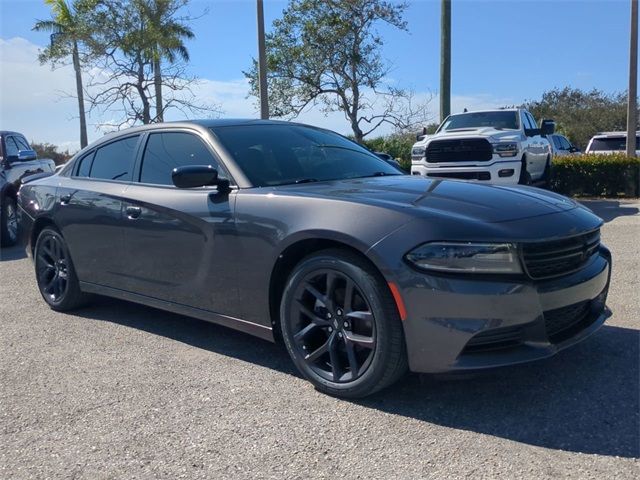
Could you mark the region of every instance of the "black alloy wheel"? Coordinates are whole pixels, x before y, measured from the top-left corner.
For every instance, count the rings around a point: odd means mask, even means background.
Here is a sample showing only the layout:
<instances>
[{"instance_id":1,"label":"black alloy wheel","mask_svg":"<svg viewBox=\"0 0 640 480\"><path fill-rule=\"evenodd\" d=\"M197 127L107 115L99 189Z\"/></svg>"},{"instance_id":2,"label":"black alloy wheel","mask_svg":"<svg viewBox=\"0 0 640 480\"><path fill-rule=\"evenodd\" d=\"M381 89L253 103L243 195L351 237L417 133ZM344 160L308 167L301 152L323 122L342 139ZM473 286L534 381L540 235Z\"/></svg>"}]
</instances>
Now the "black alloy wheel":
<instances>
[{"instance_id":1,"label":"black alloy wheel","mask_svg":"<svg viewBox=\"0 0 640 480\"><path fill-rule=\"evenodd\" d=\"M80 291L78 280L64 239L60 233L51 227L47 227L40 232L34 252L36 278L40 293L49 306L54 310L65 311L81 306L88 297Z\"/></svg>"},{"instance_id":2,"label":"black alloy wheel","mask_svg":"<svg viewBox=\"0 0 640 480\"><path fill-rule=\"evenodd\" d=\"M295 270L287 285L281 311L281 325L287 349L301 372L320 390L337 396L356 397L370 394L396 380L406 369L406 356L402 328L395 304L386 286L367 262L350 252L328 251L308 257Z\"/></svg>"},{"instance_id":3,"label":"black alloy wheel","mask_svg":"<svg viewBox=\"0 0 640 480\"><path fill-rule=\"evenodd\" d=\"M18 235L18 230L17 207L15 198L7 195L2 198L0 218L0 232L1 246L8 247L15 245L17 243Z\"/></svg>"}]
</instances>

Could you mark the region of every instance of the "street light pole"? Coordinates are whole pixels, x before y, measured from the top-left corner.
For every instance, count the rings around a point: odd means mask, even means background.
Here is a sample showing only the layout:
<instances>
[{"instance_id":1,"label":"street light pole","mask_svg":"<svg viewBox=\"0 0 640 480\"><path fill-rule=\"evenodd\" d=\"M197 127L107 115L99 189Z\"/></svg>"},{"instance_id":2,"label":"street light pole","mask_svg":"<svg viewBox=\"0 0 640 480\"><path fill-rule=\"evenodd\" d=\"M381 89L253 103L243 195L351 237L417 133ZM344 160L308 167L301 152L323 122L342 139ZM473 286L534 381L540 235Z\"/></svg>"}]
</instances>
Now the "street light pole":
<instances>
[{"instance_id":1,"label":"street light pole","mask_svg":"<svg viewBox=\"0 0 640 480\"><path fill-rule=\"evenodd\" d=\"M266 71L267 70L266 63L265 33L264 26L263 0L257 0L257 20L258 42L258 62L259 84L260 106L260 119L268 119L269 117L267 82Z\"/></svg>"},{"instance_id":2,"label":"street light pole","mask_svg":"<svg viewBox=\"0 0 640 480\"><path fill-rule=\"evenodd\" d=\"M638 0L631 0L631 17L630 40L629 76L628 97L627 122L627 142L626 154L630 157L636 157L636 150L637 112L637 75L638 53Z\"/></svg>"},{"instance_id":3,"label":"street light pole","mask_svg":"<svg viewBox=\"0 0 640 480\"><path fill-rule=\"evenodd\" d=\"M441 5L441 49L440 94L440 117L441 123L450 113L451 79L451 0L442 0Z\"/></svg>"}]
</instances>

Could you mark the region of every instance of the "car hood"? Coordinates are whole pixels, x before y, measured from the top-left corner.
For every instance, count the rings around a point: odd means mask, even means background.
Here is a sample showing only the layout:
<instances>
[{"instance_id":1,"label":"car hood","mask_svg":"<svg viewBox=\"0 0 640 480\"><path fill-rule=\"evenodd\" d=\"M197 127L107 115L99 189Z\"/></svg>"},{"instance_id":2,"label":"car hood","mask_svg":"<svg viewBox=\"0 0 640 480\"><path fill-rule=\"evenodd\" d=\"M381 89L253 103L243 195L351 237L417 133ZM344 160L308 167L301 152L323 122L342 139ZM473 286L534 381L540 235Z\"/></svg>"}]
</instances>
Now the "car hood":
<instances>
[{"instance_id":1,"label":"car hood","mask_svg":"<svg viewBox=\"0 0 640 480\"><path fill-rule=\"evenodd\" d=\"M484 138L491 142L504 141L518 141L522 139L522 135L519 131L509 130L501 130L490 127L482 127L480 128L470 128L458 129L451 131L442 132L427 136L422 140L416 143L415 146L426 145L435 140L450 139L475 138Z\"/></svg>"},{"instance_id":2,"label":"car hood","mask_svg":"<svg viewBox=\"0 0 640 480\"><path fill-rule=\"evenodd\" d=\"M499 186L452 180L434 180L416 176L403 176L375 177L275 187L275 194L320 198L359 203L399 210L410 215L424 217L455 216L470 220L493 223L517 220L556 213L576 208L580 205L565 197L533 187Z\"/></svg>"}]
</instances>

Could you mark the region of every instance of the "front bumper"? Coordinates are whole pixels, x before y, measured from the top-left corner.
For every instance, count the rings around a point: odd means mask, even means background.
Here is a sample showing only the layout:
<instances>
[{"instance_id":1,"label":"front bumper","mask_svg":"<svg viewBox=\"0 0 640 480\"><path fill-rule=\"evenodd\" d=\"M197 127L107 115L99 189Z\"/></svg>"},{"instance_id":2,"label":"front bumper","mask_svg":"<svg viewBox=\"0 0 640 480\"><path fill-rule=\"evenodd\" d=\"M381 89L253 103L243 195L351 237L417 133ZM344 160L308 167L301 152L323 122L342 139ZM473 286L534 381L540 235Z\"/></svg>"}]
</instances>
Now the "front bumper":
<instances>
[{"instance_id":1,"label":"front bumper","mask_svg":"<svg viewBox=\"0 0 640 480\"><path fill-rule=\"evenodd\" d=\"M475 164L470 162L456 163L431 164L424 161L414 161L411 166L411 174L425 176L431 178L449 178L483 182L492 184L513 185L518 184L521 166L521 161L516 159L508 160L502 159L486 163L479 162ZM505 177L501 177L498 173L502 170L513 170L513 173Z\"/></svg>"},{"instance_id":2,"label":"front bumper","mask_svg":"<svg viewBox=\"0 0 640 480\"><path fill-rule=\"evenodd\" d=\"M545 358L584 339L599 328L611 314L605 305L610 275L611 257L606 247L602 248L581 271L558 278L536 281L524 278L509 280L494 278L429 275L415 271L408 266L400 284L407 312L404 327L410 370L431 373L472 370L510 365Z\"/></svg>"}]
</instances>

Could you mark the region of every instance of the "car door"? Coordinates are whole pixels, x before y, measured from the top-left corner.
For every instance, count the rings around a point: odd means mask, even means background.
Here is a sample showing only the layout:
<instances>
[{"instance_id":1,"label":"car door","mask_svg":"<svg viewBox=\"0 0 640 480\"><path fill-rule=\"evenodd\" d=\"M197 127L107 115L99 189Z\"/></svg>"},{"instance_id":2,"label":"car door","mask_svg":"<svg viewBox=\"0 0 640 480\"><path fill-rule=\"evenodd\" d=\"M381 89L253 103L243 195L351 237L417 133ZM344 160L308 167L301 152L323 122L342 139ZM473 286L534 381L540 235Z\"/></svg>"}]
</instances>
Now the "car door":
<instances>
[{"instance_id":1,"label":"car door","mask_svg":"<svg viewBox=\"0 0 640 480\"><path fill-rule=\"evenodd\" d=\"M188 165L214 165L218 170L221 178L229 178L206 139L195 131L174 129L151 132L145 139L145 146L136 170L136 180L125 191L126 200L123 207L127 271L125 282L128 290L138 294L219 313L232 313L237 293L235 278L234 237L235 227L233 215L235 191L213 187L181 189L174 186L171 179L172 168Z\"/></svg>"},{"instance_id":2,"label":"car door","mask_svg":"<svg viewBox=\"0 0 640 480\"><path fill-rule=\"evenodd\" d=\"M61 176L57 193L58 205L55 211L54 220L61 230L67 242L80 281L121 289L126 261L124 250L122 208L122 196L127 184L131 181L140 135L131 135L99 146L85 154L75 162L73 171L69 177Z\"/></svg>"},{"instance_id":3,"label":"car door","mask_svg":"<svg viewBox=\"0 0 640 480\"><path fill-rule=\"evenodd\" d=\"M532 135L530 136L531 144L531 151L530 158L528 158L528 169L533 179L540 178L543 174L546 164L547 155L549 154L549 150L548 141L540 135L540 131L536 122L532 115L528 112L525 112L525 116L528 118L528 122L531 127L531 131Z\"/></svg>"}]
</instances>

